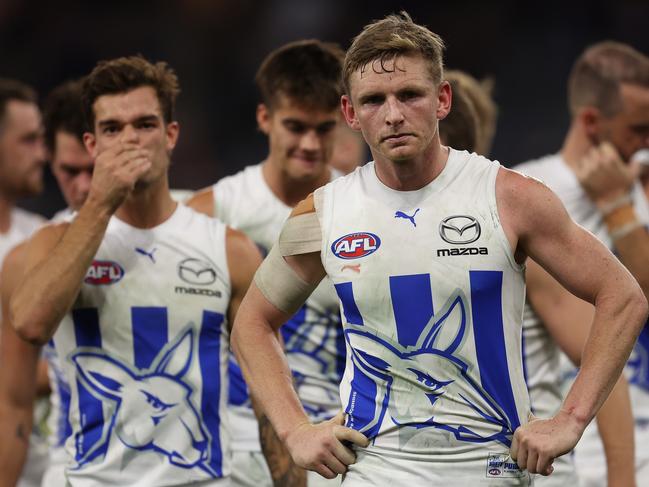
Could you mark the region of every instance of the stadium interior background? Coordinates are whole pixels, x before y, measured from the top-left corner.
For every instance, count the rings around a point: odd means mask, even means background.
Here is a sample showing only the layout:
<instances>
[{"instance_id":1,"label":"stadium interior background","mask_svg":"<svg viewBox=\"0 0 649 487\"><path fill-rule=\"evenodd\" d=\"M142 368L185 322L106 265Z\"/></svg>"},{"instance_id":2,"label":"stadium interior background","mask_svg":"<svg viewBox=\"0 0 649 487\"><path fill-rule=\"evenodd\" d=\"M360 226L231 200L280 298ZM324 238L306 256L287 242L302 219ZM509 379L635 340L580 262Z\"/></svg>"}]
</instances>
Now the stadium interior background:
<instances>
[{"instance_id":1,"label":"stadium interior background","mask_svg":"<svg viewBox=\"0 0 649 487\"><path fill-rule=\"evenodd\" d=\"M180 142L173 157L170 185L174 188L198 189L259 160L266 154L265 137L256 130L255 108L258 101L253 78L260 61L271 50L290 40L312 37L337 42L345 49L366 22L405 8L415 19L441 35L447 44L446 67L465 70L477 77L492 77L495 82L494 97L499 106L498 128L491 156L508 166L558 150L568 126L568 113L565 102L566 81L571 64L588 43L615 38L649 54L649 0L554 2L427 1L279 0L168 0L164 1L0 0L0 76L17 78L34 86L42 97L62 81L86 74L98 60L139 53L154 61L165 60L178 72L182 88L176 115L181 124ZM52 178L48 173L45 193L20 205L49 216L64 205Z\"/></svg>"}]
</instances>

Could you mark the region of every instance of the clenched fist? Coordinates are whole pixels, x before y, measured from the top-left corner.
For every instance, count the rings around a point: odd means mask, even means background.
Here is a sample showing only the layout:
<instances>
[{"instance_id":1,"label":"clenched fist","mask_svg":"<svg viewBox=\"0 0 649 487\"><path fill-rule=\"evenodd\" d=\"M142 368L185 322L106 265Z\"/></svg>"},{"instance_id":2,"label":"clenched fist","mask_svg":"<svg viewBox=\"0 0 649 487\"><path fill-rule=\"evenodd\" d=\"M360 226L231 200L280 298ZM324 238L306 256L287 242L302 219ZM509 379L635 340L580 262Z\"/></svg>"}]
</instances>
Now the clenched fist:
<instances>
[{"instance_id":1,"label":"clenched fist","mask_svg":"<svg viewBox=\"0 0 649 487\"><path fill-rule=\"evenodd\" d=\"M538 419L532 416L527 424L516 429L512 442L511 453L512 459L522 468L533 474L550 475L553 471L552 463L554 459L569 452L575 447L583 432L583 428L566 412L561 411L551 419Z\"/></svg>"}]
</instances>

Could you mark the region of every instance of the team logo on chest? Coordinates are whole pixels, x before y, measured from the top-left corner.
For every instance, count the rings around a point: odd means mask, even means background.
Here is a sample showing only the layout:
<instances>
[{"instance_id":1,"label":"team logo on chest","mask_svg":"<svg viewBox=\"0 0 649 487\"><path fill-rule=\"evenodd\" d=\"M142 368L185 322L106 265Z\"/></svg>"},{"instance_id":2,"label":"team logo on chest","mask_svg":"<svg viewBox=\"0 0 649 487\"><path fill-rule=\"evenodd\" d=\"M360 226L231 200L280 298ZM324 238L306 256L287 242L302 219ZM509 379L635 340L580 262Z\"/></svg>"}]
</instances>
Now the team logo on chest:
<instances>
[{"instance_id":1,"label":"team logo on chest","mask_svg":"<svg viewBox=\"0 0 649 487\"><path fill-rule=\"evenodd\" d=\"M120 281L124 275L124 270L117 262L105 260L93 260L93 261L86 274L84 281L86 284L95 285L108 285L116 283Z\"/></svg>"},{"instance_id":2,"label":"team logo on chest","mask_svg":"<svg viewBox=\"0 0 649 487\"><path fill-rule=\"evenodd\" d=\"M361 232L344 235L333 242L331 249L335 256L342 259L355 259L367 256L375 252L381 246L381 240L377 235L367 232Z\"/></svg>"}]
</instances>

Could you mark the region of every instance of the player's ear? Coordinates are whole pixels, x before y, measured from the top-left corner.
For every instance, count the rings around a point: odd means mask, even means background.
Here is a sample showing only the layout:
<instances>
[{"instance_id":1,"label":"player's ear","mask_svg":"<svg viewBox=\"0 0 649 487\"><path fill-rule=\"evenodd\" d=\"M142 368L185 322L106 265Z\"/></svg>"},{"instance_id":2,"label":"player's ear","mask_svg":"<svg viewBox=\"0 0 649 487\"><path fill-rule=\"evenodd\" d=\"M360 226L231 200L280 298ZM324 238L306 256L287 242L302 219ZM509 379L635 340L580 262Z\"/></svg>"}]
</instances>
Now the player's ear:
<instances>
[{"instance_id":1,"label":"player's ear","mask_svg":"<svg viewBox=\"0 0 649 487\"><path fill-rule=\"evenodd\" d=\"M343 95L341 98L341 106L342 112L348 125L354 130L360 131L361 129L353 104L349 95Z\"/></svg>"},{"instance_id":2,"label":"player's ear","mask_svg":"<svg viewBox=\"0 0 649 487\"><path fill-rule=\"evenodd\" d=\"M94 134L90 132L84 132L83 137L84 146L93 159L97 158L96 145L96 139Z\"/></svg>"},{"instance_id":3,"label":"player's ear","mask_svg":"<svg viewBox=\"0 0 649 487\"><path fill-rule=\"evenodd\" d=\"M450 83L446 81L442 81L438 89L438 105L436 115L438 120L442 120L447 116L451 109L452 101L452 91Z\"/></svg>"},{"instance_id":4,"label":"player's ear","mask_svg":"<svg viewBox=\"0 0 649 487\"><path fill-rule=\"evenodd\" d=\"M174 149L178 139L179 133L179 123L175 121L166 124L165 128L166 132L167 142L167 150L171 151Z\"/></svg>"},{"instance_id":5,"label":"player's ear","mask_svg":"<svg viewBox=\"0 0 649 487\"><path fill-rule=\"evenodd\" d=\"M263 102L257 105L256 117L259 129L266 135L268 135L270 131L270 117L271 119L270 109Z\"/></svg>"},{"instance_id":6,"label":"player's ear","mask_svg":"<svg viewBox=\"0 0 649 487\"><path fill-rule=\"evenodd\" d=\"M594 107L587 106L579 109L577 117L585 132L589 139L595 141L599 141L602 128L603 117L600 111Z\"/></svg>"}]
</instances>

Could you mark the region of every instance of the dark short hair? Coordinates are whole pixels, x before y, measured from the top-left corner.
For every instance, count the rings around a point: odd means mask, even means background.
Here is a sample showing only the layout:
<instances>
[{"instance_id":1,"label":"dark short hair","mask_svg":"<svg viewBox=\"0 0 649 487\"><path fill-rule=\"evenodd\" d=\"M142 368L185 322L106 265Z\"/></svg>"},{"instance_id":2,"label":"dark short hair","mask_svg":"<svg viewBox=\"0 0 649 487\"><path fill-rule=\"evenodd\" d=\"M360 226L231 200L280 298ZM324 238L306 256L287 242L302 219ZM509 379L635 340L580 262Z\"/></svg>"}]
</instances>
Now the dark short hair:
<instances>
[{"instance_id":1,"label":"dark short hair","mask_svg":"<svg viewBox=\"0 0 649 487\"><path fill-rule=\"evenodd\" d=\"M178 80L174 70L164 62L151 63L140 55L100 61L97 65L85 79L83 85L82 102L87 124L92 130L95 121L93 105L100 96L107 95L125 93L144 86L152 87L156 92L161 108L165 123L173 121L175 102L176 98L180 91Z\"/></svg>"},{"instance_id":2,"label":"dark short hair","mask_svg":"<svg viewBox=\"0 0 649 487\"><path fill-rule=\"evenodd\" d=\"M374 21L364 27L360 34L355 37L345 57L343 76L345 88L349 95L351 75L358 69L362 70L370 63L378 61L382 69L386 68L385 63L403 55L415 55L420 56L428 62L432 80L437 84L441 82L443 74L443 57L444 43L441 37L424 26L415 23L407 12L403 11L398 14L389 15L383 19Z\"/></svg>"},{"instance_id":3,"label":"dark short hair","mask_svg":"<svg viewBox=\"0 0 649 487\"><path fill-rule=\"evenodd\" d=\"M599 109L604 116L613 116L623 107L620 95L620 84L629 84L649 88L649 58L645 55L628 45L613 41L604 41L588 47L577 60L572 69L568 83L568 94L569 108L574 116L581 107L590 106Z\"/></svg>"},{"instance_id":4,"label":"dark short hair","mask_svg":"<svg viewBox=\"0 0 649 487\"><path fill-rule=\"evenodd\" d=\"M14 100L37 104L37 95L34 89L27 85L17 80L5 78L0 78L0 128L3 124L7 106L10 101Z\"/></svg>"},{"instance_id":5,"label":"dark short hair","mask_svg":"<svg viewBox=\"0 0 649 487\"><path fill-rule=\"evenodd\" d=\"M43 115L45 130L45 141L49 151L53 153L56 149L56 134L61 131L65 132L77 138L83 144L83 133L88 130L85 121L82 102L82 87L83 79L67 81L56 87L47 97L44 104Z\"/></svg>"},{"instance_id":6,"label":"dark short hair","mask_svg":"<svg viewBox=\"0 0 649 487\"><path fill-rule=\"evenodd\" d=\"M291 42L273 51L265 58L256 74L255 80L263 103L272 110L275 106L280 95L284 95L300 105L305 107L332 110L339 106L342 89L342 65L345 53L335 44L312 39Z\"/></svg>"}]
</instances>

